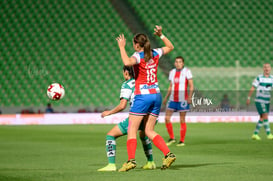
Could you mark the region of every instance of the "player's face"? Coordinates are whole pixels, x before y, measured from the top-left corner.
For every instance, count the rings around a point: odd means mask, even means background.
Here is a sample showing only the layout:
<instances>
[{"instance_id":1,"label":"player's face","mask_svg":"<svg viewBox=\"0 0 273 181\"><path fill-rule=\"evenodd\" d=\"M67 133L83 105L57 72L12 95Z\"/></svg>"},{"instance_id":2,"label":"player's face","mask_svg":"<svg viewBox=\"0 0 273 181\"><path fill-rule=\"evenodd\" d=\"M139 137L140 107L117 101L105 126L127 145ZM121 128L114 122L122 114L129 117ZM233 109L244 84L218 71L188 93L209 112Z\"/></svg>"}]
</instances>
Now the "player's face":
<instances>
[{"instance_id":1,"label":"player's face","mask_svg":"<svg viewBox=\"0 0 273 181\"><path fill-rule=\"evenodd\" d=\"M263 70L265 75L269 75L271 71L271 65L269 64L264 64L263 66Z\"/></svg>"},{"instance_id":2,"label":"player's face","mask_svg":"<svg viewBox=\"0 0 273 181\"><path fill-rule=\"evenodd\" d=\"M184 63L182 59L179 58L175 60L175 65L176 69L182 69L184 65Z\"/></svg>"}]
</instances>

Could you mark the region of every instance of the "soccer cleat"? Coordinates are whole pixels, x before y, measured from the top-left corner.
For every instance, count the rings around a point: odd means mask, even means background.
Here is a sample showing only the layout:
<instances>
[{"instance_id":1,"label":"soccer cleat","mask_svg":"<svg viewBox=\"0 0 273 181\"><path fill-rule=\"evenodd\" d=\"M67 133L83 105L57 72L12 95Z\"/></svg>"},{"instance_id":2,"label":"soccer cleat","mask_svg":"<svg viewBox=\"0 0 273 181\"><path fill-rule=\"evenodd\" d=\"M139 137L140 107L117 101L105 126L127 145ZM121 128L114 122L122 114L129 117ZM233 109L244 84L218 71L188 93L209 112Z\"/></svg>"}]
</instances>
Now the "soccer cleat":
<instances>
[{"instance_id":1,"label":"soccer cleat","mask_svg":"<svg viewBox=\"0 0 273 181\"><path fill-rule=\"evenodd\" d=\"M116 170L116 165L113 163L109 163L108 165L102 168L97 170L98 171L116 171L117 169Z\"/></svg>"},{"instance_id":2,"label":"soccer cleat","mask_svg":"<svg viewBox=\"0 0 273 181\"><path fill-rule=\"evenodd\" d=\"M182 147L180 146L185 146L185 143L181 141L175 146Z\"/></svg>"},{"instance_id":3,"label":"soccer cleat","mask_svg":"<svg viewBox=\"0 0 273 181\"><path fill-rule=\"evenodd\" d=\"M135 168L136 166L136 161L133 159L130 160L123 164L123 165L119 170L119 172L123 172L128 171Z\"/></svg>"},{"instance_id":4,"label":"soccer cleat","mask_svg":"<svg viewBox=\"0 0 273 181\"><path fill-rule=\"evenodd\" d=\"M169 152L165 157L164 159L163 157L163 163L161 169L162 170L169 168L171 165L176 159L176 157L173 153Z\"/></svg>"},{"instance_id":5,"label":"soccer cleat","mask_svg":"<svg viewBox=\"0 0 273 181\"><path fill-rule=\"evenodd\" d=\"M165 144L168 146L169 146L177 141L174 139L169 139L167 143Z\"/></svg>"},{"instance_id":6,"label":"soccer cleat","mask_svg":"<svg viewBox=\"0 0 273 181\"><path fill-rule=\"evenodd\" d=\"M251 138L254 140L261 140L261 139L257 134L253 134Z\"/></svg>"},{"instance_id":7,"label":"soccer cleat","mask_svg":"<svg viewBox=\"0 0 273 181\"><path fill-rule=\"evenodd\" d=\"M156 169L156 165L154 161L149 161L141 168L146 169Z\"/></svg>"},{"instance_id":8,"label":"soccer cleat","mask_svg":"<svg viewBox=\"0 0 273 181\"><path fill-rule=\"evenodd\" d=\"M267 139L272 140L273 140L273 135L271 134L270 133L267 137Z\"/></svg>"}]
</instances>

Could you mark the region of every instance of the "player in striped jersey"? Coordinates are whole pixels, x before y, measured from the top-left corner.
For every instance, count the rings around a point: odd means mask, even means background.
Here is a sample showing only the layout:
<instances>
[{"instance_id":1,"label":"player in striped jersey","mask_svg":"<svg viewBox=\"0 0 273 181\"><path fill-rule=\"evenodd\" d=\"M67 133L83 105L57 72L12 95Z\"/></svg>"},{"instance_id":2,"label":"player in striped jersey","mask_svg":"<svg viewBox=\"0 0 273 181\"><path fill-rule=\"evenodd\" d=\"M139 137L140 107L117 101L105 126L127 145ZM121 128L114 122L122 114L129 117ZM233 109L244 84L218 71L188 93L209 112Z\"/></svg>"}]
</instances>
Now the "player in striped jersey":
<instances>
[{"instance_id":1,"label":"player in striped jersey","mask_svg":"<svg viewBox=\"0 0 273 181\"><path fill-rule=\"evenodd\" d=\"M97 170L100 171L116 171L115 159L116 157L116 138L126 135L128 130L129 120L127 117L126 119L121 122L117 125L115 126L107 133L106 138L106 149L108 161L108 165L100 169ZM119 112L125 109L128 101L131 102L134 96L135 83L134 74L132 67L124 66L123 69L123 75L126 81L122 84L120 94L120 103L116 107L111 110L109 110L102 112L101 116L103 117L111 115ZM157 167L156 166L153 160L152 150L152 146L151 142L145 134L144 131L144 125L141 125L139 129L139 135L142 142L143 147L145 154L147 158L147 163L141 168L146 169L154 169Z\"/></svg>"},{"instance_id":2,"label":"player in striped jersey","mask_svg":"<svg viewBox=\"0 0 273 181\"><path fill-rule=\"evenodd\" d=\"M176 159L175 155L171 153L163 138L158 134L154 131L154 127L161 108L162 99L158 85L157 78L157 71L159 58L164 54L166 54L172 51L174 47L167 37L162 34L162 26L155 26L154 34L160 37L165 45L164 47L156 49L151 49L149 40L146 34L138 34L134 36L133 42L133 46L136 52L129 58L125 49L126 40L123 34L116 38L119 47L122 60L125 66L134 66L136 83L135 90L135 95L133 103L130 110L129 119L129 124L127 140L127 146L128 160L122 167L119 171L127 171L132 169L136 167L135 154L137 143L136 134L143 117L147 115L149 119L145 123L145 134L153 141L154 145L160 149L164 155L163 163L161 169L165 169L169 167Z\"/></svg>"},{"instance_id":3,"label":"player in striped jersey","mask_svg":"<svg viewBox=\"0 0 273 181\"><path fill-rule=\"evenodd\" d=\"M191 100L194 88L191 70L184 66L184 59L182 56L178 56L175 60L175 68L170 71L169 76L170 83L167 94L163 100L163 104L167 104L166 103L169 96L169 101L167 106L165 118L165 124L170 138L167 143L168 146L175 142L175 138L171 121L170 120L172 115L174 111L178 111L180 115L180 140L178 144L175 146L184 146L186 131L187 129L185 119L186 113L190 108ZM189 88L189 96L188 93L188 86Z\"/></svg>"},{"instance_id":4,"label":"player in striped jersey","mask_svg":"<svg viewBox=\"0 0 273 181\"><path fill-rule=\"evenodd\" d=\"M263 74L257 76L254 80L252 84L252 86L249 92L247 100L247 105L249 105L251 96L255 89L256 87L256 93L255 104L258 112L260 116L260 118L257 124L256 123L256 128L252 137L253 140L260 140L262 139L258 136L261 127L264 126L267 136L268 139L273 140L273 136L271 133L268 117L270 105L270 99L271 95L270 92L272 88L273 84L273 76L269 74L271 70L271 66L268 62L263 65Z\"/></svg>"}]
</instances>

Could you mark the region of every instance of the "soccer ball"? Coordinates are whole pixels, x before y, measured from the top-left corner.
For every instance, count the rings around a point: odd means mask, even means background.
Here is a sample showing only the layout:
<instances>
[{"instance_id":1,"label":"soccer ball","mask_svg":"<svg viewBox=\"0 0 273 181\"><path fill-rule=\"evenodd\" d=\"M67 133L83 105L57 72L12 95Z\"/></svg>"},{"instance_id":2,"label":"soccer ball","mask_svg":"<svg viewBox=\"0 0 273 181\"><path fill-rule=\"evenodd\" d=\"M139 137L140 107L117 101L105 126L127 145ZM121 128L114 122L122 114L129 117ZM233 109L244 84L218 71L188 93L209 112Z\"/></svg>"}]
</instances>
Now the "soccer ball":
<instances>
[{"instance_id":1,"label":"soccer ball","mask_svg":"<svg viewBox=\"0 0 273 181\"><path fill-rule=\"evenodd\" d=\"M57 83L52 83L52 84L48 86L47 93L47 97L48 95L49 99L54 100L59 100L63 98L65 94L65 90L63 86L61 84Z\"/></svg>"}]
</instances>

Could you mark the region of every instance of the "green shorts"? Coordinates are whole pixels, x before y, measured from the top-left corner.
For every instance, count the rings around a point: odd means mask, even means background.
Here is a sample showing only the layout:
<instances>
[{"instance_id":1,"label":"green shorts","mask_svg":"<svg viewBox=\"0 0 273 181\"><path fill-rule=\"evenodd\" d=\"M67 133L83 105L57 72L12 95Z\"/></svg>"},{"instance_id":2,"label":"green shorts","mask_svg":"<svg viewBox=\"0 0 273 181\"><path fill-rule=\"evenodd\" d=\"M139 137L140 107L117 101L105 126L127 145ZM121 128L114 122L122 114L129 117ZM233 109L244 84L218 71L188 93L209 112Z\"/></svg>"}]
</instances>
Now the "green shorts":
<instances>
[{"instance_id":1,"label":"green shorts","mask_svg":"<svg viewBox=\"0 0 273 181\"><path fill-rule=\"evenodd\" d=\"M258 112L260 115L265 113L269 113L269 109L270 105L269 103L265 103L255 102L256 108Z\"/></svg>"},{"instance_id":2,"label":"green shorts","mask_svg":"<svg viewBox=\"0 0 273 181\"><path fill-rule=\"evenodd\" d=\"M130 118L127 118L122 121L123 122L118 123L118 126L121 131L124 135L126 135L128 131L129 119ZM142 121L141 123L138 130L144 131L144 126ZM157 119L156 124L158 121Z\"/></svg>"}]
</instances>

